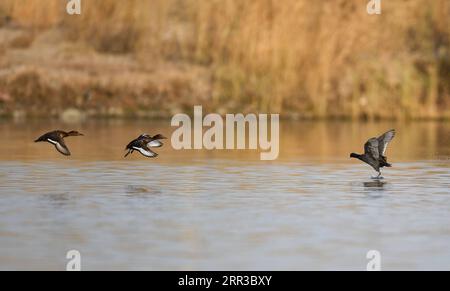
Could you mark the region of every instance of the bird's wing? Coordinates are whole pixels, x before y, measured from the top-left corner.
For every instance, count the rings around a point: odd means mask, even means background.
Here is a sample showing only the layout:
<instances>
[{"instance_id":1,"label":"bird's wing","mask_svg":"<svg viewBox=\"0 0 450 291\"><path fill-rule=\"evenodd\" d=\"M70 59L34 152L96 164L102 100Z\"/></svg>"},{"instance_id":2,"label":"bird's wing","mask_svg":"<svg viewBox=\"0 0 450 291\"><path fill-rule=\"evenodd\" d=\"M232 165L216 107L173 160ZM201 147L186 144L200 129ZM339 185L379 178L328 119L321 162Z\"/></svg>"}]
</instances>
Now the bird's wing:
<instances>
[{"instance_id":1,"label":"bird's wing","mask_svg":"<svg viewBox=\"0 0 450 291\"><path fill-rule=\"evenodd\" d=\"M387 132L382 135L377 139L379 143L379 153L384 156L385 152L390 141L394 138L395 134L395 130L393 129Z\"/></svg>"},{"instance_id":2,"label":"bird's wing","mask_svg":"<svg viewBox=\"0 0 450 291\"><path fill-rule=\"evenodd\" d=\"M161 141L157 140L152 140L147 143L147 147L160 147L164 144Z\"/></svg>"},{"instance_id":3,"label":"bird's wing","mask_svg":"<svg viewBox=\"0 0 450 291\"><path fill-rule=\"evenodd\" d=\"M379 143L377 138L371 138L366 142L364 146L365 154L368 155L374 159L377 160L379 159Z\"/></svg>"},{"instance_id":4,"label":"bird's wing","mask_svg":"<svg viewBox=\"0 0 450 291\"><path fill-rule=\"evenodd\" d=\"M62 154L67 156L71 155L71 154L68 148L65 144L63 139L56 140L54 144L56 149Z\"/></svg>"},{"instance_id":5,"label":"bird's wing","mask_svg":"<svg viewBox=\"0 0 450 291\"><path fill-rule=\"evenodd\" d=\"M152 151L146 146L143 146L139 147L134 147L132 148L138 151L143 155L150 158L154 158L154 157L158 156L158 154Z\"/></svg>"}]
</instances>

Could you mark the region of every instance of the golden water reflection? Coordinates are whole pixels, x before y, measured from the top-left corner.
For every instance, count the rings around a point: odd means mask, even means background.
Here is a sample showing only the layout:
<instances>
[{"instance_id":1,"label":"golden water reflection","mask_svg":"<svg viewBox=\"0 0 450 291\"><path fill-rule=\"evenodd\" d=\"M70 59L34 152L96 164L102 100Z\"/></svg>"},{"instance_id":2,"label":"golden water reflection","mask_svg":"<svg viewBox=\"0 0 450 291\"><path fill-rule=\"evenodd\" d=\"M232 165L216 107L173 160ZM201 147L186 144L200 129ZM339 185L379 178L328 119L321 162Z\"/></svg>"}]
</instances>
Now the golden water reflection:
<instances>
[{"instance_id":1,"label":"golden water reflection","mask_svg":"<svg viewBox=\"0 0 450 291\"><path fill-rule=\"evenodd\" d=\"M261 150L173 150L170 144L170 136L177 127L171 127L169 121L92 120L77 124L65 124L58 121L25 121L21 122L1 121L0 126L3 141L0 145L0 160L65 160L69 159L82 161L111 160L123 160L124 148L127 143L140 134L145 132L151 134L162 133L168 137L164 147L156 150L161 155L152 162L165 163L192 163L199 159L220 159L243 160L259 162ZM380 134L392 128L397 129L397 135L389 147L388 154L390 161L434 160L445 159L450 156L450 123L440 122L402 122L356 123L340 121L333 122L319 121L300 121L296 122L280 121L280 148L279 157L275 162L297 161L295 162L312 161L324 163L337 160L348 161L349 152L362 152L364 142L369 138ZM36 144L32 141L43 133L54 129L70 130L76 129L85 134L85 137L78 137L68 138L67 143L73 155L69 158L61 156L49 145ZM135 154L127 159L131 160L142 159L141 155Z\"/></svg>"}]
</instances>

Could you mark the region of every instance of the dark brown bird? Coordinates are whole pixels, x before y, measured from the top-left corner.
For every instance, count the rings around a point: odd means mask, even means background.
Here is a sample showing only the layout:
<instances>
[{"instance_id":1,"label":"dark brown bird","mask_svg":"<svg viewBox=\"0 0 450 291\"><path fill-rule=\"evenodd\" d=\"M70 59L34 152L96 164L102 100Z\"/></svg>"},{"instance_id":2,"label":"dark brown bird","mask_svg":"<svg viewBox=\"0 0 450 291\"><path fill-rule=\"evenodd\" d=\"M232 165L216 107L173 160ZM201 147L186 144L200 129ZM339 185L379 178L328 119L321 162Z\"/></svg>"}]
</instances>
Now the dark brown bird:
<instances>
[{"instance_id":1,"label":"dark brown bird","mask_svg":"<svg viewBox=\"0 0 450 291\"><path fill-rule=\"evenodd\" d=\"M67 132L59 130L55 130L47 133L35 140L35 142L48 142L54 145L57 150L62 154L68 156L72 155L71 154L69 150L64 141L65 136L66 137L73 136L83 136L83 134L82 134L77 131L73 131Z\"/></svg>"},{"instance_id":2,"label":"dark brown bird","mask_svg":"<svg viewBox=\"0 0 450 291\"><path fill-rule=\"evenodd\" d=\"M147 134L142 134L137 138L132 141L126 146L125 150L128 150L124 157L126 157L130 154L134 152L134 149L138 151L143 155L150 158L153 158L158 156L158 154L149 149L152 148L157 148L163 146L163 143L159 140L167 138L160 134L158 134L154 136L153 137Z\"/></svg>"},{"instance_id":3,"label":"dark brown bird","mask_svg":"<svg viewBox=\"0 0 450 291\"><path fill-rule=\"evenodd\" d=\"M395 130L393 129L376 138L372 138L367 141L364 146L364 154L360 154L352 153L350 155L351 158L356 158L368 164L374 168L379 174L376 178L381 178L381 173L380 169L383 167L391 167L392 165L387 162L387 158L385 155L386 150L389 143L395 136Z\"/></svg>"}]
</instances>

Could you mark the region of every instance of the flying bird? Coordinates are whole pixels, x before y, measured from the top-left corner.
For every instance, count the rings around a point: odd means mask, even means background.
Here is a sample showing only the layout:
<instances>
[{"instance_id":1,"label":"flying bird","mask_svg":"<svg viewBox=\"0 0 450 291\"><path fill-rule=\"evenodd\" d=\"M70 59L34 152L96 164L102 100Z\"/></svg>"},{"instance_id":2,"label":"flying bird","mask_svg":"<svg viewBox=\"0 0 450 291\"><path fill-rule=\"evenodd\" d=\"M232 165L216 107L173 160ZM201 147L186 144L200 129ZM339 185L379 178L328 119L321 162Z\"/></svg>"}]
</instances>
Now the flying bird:
<instances>
[{"instance_id":1,"label":"flying bird","mask_svg":"<svg viewBox=\"0 0 450 291\"><path fill-rule=\"evenodd\" d=\"M64 138L71 136L83 136L83 134L82 134L77 131L71 131L67 132L59 130L55 130L47 133L35 140L35 142L48 142L54 145L57 150L62 154L68 156L72 155L71 154L69 150L64 141Z\"/></svg>"},{"instance_id":2,"label":"flying bird","mask_svg":"<svg viewBox=\"0 0 450 291\"><path fill-rule=\"evenodd\" d=\"M374 168L379 174L376 178L381 178L381 167L391 167L392 165L387 162L387 158L385 155L386 150L389 143L395 136L395 130L393 129L376 138L372 138L367 141L364 146L364 154L360 154L352 153L350 155L351 158L356 158L368 164Z\"/></svg>"},{"instance_id":3,"label":"flying bird","mask_svg":"<svg viewBox=\"0 0 450 291\"><path fill-rule=\"evenodd\" d=\"M126 157L130 154L134 152L135 150L140 152L143 156L151 158L157 157L159 155L158 154L154 152L149 148L158 148L163 146L163 143L159 140L165 139L167 138L160 134L158 134L154 136L153 137L147 134L142 134L137 138L132 141L126 146L125 150L128 150L124 157Z\"/></svg>"}]
</instances>

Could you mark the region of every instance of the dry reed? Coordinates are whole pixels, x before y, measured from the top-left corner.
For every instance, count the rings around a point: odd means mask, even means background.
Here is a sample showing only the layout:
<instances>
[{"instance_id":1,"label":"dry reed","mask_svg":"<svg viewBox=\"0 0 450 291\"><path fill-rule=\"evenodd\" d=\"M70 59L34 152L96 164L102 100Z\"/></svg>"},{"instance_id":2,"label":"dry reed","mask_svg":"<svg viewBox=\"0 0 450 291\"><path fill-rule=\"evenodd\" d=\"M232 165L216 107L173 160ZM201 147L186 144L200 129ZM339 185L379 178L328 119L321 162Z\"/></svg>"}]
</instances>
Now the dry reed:
<instances>
[{"instance_id":1,"label":"dry reed","mask_svg":"<svg viewBox=\"0 0 450 291\"><path fill-rule=\"evenodd\" d=\"M317 1L301 0L139 0L117 1L113 0L83 1L83 12L81 16L66 16L61 0L1 0L0 11L14 22L26 28L43 30L57 27L65 29L68 40L85 42L101 53L141 55L149 62L175 62L205 67L211 72L210 107L247 111L255 110L286 113L296 117L405 118L431 118L448 117L450 113L450 6L449 0L382 1L382 15L370 15L366 14L366 1L356 0ZM191 103L197 102L194 95Z\"/></svg>"}]
</instances>

